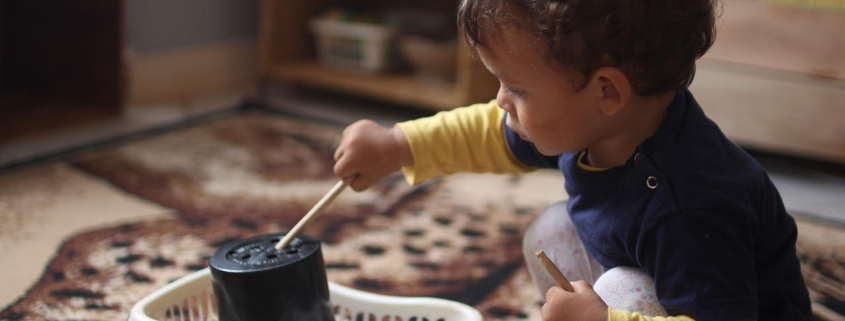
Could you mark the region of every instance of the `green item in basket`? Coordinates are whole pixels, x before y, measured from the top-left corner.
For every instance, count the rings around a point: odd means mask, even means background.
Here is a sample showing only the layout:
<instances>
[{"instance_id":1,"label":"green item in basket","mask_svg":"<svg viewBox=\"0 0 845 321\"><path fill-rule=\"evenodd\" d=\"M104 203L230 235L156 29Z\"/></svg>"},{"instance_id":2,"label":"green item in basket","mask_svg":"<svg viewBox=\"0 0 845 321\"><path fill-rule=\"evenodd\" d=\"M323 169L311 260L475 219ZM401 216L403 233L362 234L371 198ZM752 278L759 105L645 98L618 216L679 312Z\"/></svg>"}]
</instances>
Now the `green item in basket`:
<instances>
[{"instance_id":1,"label":"green item in basket","mask_svg":"<svg viewBox=\"0 0 845 321\"><path fill-rule=\"evenodd\" d=\"M339 15L338 20L347 23L358 23L375 24L379 24L383 21L375 15L370 13L356 11L354 10L345 10Z\"/></svg>"}]
</instances>

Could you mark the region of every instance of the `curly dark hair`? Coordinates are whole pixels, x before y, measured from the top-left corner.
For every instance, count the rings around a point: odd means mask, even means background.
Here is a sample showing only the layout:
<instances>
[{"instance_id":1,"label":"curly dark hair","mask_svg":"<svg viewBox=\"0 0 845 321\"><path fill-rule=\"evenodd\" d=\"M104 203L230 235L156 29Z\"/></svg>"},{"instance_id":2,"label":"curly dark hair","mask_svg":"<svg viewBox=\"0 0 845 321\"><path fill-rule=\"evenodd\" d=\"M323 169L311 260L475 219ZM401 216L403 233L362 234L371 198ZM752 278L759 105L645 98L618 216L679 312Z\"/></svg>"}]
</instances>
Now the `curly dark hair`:
<instances>
[{"instance_id":1,"label":"curly dark hair","mask_svg":"<svg viewBox=\"0 0 845 321\"><path fill-rule=\"evenodd\" d=\"M636 93L643 96L655 96L685 88L692 82L695 72L695 60L701 57L711 46L715 40L716 0L461 0L458 9L458 24L473 52L479 47L489 47L481 33L505 24L513 24L545 41L552 57L563 66L576 71L581 77L574 82L579 90L585 86L593 72L604 66L612 66L621 70L629 79Z\"/></svg>"}]
</instances>

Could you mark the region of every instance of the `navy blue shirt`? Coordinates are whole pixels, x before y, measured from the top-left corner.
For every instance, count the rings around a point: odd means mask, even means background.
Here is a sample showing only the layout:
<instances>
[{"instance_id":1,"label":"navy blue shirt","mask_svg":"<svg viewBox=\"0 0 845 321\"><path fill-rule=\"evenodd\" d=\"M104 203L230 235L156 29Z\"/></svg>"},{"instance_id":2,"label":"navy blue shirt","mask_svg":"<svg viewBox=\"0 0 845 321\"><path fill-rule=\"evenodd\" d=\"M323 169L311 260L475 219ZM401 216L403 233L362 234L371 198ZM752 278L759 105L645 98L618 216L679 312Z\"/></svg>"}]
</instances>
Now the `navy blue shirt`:
<instances>
[{"instance_id":1,"label":"navy blue shirt","mask_svg":"<svg viewBox=\"0 0 845 321\"><path fill-rule=\"evenodd\" d=\"M531 166L560 169L566 178L565 188L569 195L568 210L580 238L591 255L606 268L625 266L642 268L655 279L658 299L671 315L687 314L699 321L720 320L811 320L809 296L801 272L795 248L797 229L794 221L787 213L776 189L760 165L747 153L724 136L716 124L707 118L688 90L678 91L668 110L666 118L654 136L643 142L625 165L601 171L586 171L578 167L578 153L567 153L551 157L540 154L532 143L524 141L505 124L505 131L509 146L519 161Z\"/></svg>"}]
</instances>

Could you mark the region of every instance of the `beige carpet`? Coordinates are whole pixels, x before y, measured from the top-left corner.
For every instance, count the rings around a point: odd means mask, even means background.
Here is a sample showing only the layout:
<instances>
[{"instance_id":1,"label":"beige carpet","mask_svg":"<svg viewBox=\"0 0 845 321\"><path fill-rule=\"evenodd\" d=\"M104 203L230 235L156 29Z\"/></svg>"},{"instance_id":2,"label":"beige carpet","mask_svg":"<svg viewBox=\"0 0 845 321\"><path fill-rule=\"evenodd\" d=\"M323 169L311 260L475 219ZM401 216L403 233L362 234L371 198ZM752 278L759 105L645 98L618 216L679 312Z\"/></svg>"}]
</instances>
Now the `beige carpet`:
<instances>
[{"instance_id":1,"label":"beige carpet","mask_svg":"<svg viewBox=\"0 0 845 321\"><path fill-rule=\"evenodd\" d=\"M0 176L0 285L1 320L125 320L132 305L152 291L207 264L207 257L221 244L232 239L289 229L337 180L331 175L332 153L339 137L340 127L252 112L217 118L195 126L78 155ZM322 239L329 280L364 290L394 295L437 296L473 304L488 320L539 320L539 299L522 264L520 236L532 219L546 206L565 197L562 177L557 171L541 171L526 175L455 175L411 188L396 174L365 193L346 192L305 231ZM810 288L816 300L836 309L842 302L845 265L845 234L837 228L799 219L801 255Z\"/></svg>"},{"instance_id":2,"label":"beige carpet","mask_svg":"<svg viewBox=\"0 0 845 321\"><path fill-rule=\"evenodd\" d=\"M84 230L102 226L111 226L124 222L134 222L171 217L169 209L122 192L99 179L86 174L63 163L57 162L0 176L0 244L0 289L0 306L6 306L19 297L41 277L44 268L50 261L63 241Z\"/></svg>"}]
</instances>

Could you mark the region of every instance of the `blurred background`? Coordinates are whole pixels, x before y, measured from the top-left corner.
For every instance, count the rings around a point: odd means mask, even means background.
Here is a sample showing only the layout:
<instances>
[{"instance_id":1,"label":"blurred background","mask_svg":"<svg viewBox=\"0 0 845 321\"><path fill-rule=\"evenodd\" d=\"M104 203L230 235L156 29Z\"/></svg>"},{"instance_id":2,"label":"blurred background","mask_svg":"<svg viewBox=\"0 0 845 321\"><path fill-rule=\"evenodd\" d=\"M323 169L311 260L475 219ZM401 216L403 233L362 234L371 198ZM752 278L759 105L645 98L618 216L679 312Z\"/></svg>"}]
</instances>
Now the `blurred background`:
<instances>
[{"instance_id":1,"label":"blurred background","mask_svg":"<svg viewBox=\"0 0 845 321\"><path fill-rule=\"evenodd\" d=\"M319 90L318 98L343 93L339 102L364 98L363 106L380 106L386 114L398 111L418 115L494 98L496 82L479 63L468 57L463 41L457 41L454 19L456 1L368 1L198 0L168 1L164 0L10 1L0 3L0 144L0 163L20 162L44 151L21 142L71 127L89 126L107 119L136 119L117 127L126 130L134 130L205 110L234 107L243 98L290 99L308 90ZM709 113L735 141L753 149L840 164L845 163L845 116L843 82L845 75L845 10L840 0L797 0L791 1L723 0L716 45L700 62L692 90ZM51 150L73 142L49 144ZM88 138L102 138L98 131L92 131Z\"/></svg>"},{"instance_id":2,"label":"blurred background","mask_svg":"<svg viewBox=\"0 0 845 321\"><path fill-rule=\"evenodd\" d=\"M245 101L343 124L367 117L386 124L495 98L498 83L478 61L471 58L455 27L455 1L241 0L98 0L84 1L13 0L0 2L0 168L11 168L118 137L181 122L216 111L238 108ZM770 170L817 171L835 180L845 175L845 6L842 0L721 0L716 44L700 61L691 90L707 112L733 140L754 153ZM836 180L819 188L826 194L845 195L845 188ZM845 205L841 201L828 204L823 213L841 212ZM806 191L808 186L799 184L795 191ZM802 172L796 179L813 176Z\"/></svg>"},{"instance_id":3,"label":"blurred background","mask_svg":"<svg viewBox=\"0 0 845 321\"><path fill-rule=\"evenodd\" d=\"M455 27L456 0L310 0L1 0L0 5L0 177L12 182L17 170L142 133L176 127L204 117L250 105L342 125L365 117L387 124L495 98L498 83L479 62L471 58ZM810 217L830 226L845 227L845 35L845 0L721 0L716 44L699 62L691 90L706 112L730 138L751 152L769 172L791 213ZM827 268L840 284L845 280L845 259L839 256ZM845 292L833 285L829 294L845 303ZM845 243L845 234L839 232L837 240Z\"/></svg>"},{"instance_id":4,"label":"blurred background","mask_svg":"<svg viewBox=\"0 0 845 321\"><path fill-rule=\"evenodd\" d=\"M469 54L455 27L455 1L235 0L98 0L84 1L10 0L0 4L0 168L10 168L115 137L179 122L215 111L235 108L247 101L344 124L365 117L388 123L494 98L498 82ZM700 63L691 89L707 112L733 140L758 155L761 162L773 169L815 170L836 179L845 175L845 13L841 0L764 1L760 0L726 0L721 2L717 42ZM841 184L827 185L821 190L843 192ZM841 201L832 205L842 211Z\"/></svg>"},{"instance_id":5,"label":"blurred background","mask_svg":"<svg viewBox=\"0 0 845 321\"><path fill-rule=\"evenodd\" d=\"M84 2L35 0L31 1L3 1L0 5L0 104L3 116L0 121L0 164L24 160L44 151L16 143L67 128L135 117L135 123L118 126L127 131L210 109L232 107L245 98L279 99L304 98L307 90L319 90L318 98L343 93L338 102L355 101L368 106L379 106L387 114L398 111L420 115L494 98L496 82L478 62L468 57L463 41L458 41L454 20L456 1L383 1L183 0L97 0ZM845 36L845 12L841 0L790 1L723 0L718 35L714 48L701 60L692 90L710 115L736 142L757 150L840 164L845 163L845 84Z\"/></svg>"}]
</instances>

